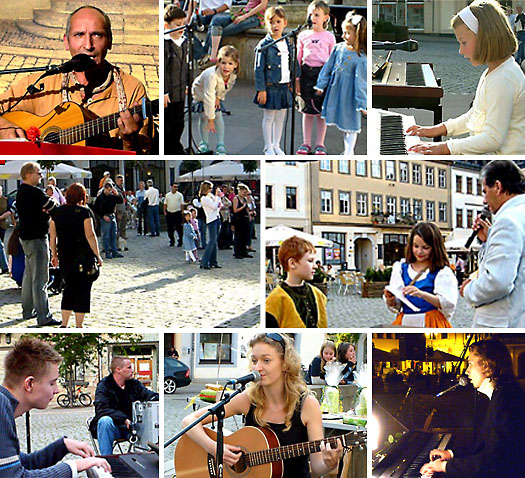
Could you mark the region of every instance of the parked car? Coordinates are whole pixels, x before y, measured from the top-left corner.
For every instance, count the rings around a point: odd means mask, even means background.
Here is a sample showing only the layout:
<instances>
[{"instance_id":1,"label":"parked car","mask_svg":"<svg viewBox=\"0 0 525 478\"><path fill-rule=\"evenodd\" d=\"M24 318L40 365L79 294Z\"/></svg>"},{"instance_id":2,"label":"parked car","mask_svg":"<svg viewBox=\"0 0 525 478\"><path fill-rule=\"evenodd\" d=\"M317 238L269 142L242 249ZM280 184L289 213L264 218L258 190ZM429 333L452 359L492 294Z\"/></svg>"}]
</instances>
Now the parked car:
<instances>
[{"instance_id":1,"label":"parked car","mask_svg":"<svg viewBox=\"0 0 525 478\"><path fill-rule=\"evenodd\" d=\"M187 386L191 383L190 370L188 366L181 361L177 359L169 357L164 357L164 392L167 394L172 394L176 392L177 388Z\"/></svg>"}]
</instances>

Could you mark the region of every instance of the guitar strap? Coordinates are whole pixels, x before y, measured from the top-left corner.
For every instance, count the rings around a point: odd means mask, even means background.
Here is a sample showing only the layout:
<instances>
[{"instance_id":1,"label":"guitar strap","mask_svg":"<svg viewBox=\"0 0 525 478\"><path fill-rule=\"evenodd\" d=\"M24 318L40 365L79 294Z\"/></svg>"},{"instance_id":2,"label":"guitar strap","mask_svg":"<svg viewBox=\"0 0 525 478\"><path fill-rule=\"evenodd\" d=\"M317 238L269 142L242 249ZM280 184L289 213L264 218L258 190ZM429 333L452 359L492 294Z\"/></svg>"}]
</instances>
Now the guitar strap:
<instances>
[{"instance_id":1,"label":"guitar strap","mask_svg":"<svg viewBox=\"0 0 525 478\"><path fill-rule=\"evenodd\" d=\"M127 100L119 68L114 66L110 71L106 80L99 86L93 89L91 97L87 100L87 104L90 104L93 100L93 95L102 91L109 87L112 81L115 81L117 91L119 107L119 112L125 111L127 108ZM63 77L62 82L62 102L68 102L72 100L70 98L69 85L71 78L76 85L80 85L82 87L74 74L70 73L66 73Z\"/></svg>"}]
</instances>

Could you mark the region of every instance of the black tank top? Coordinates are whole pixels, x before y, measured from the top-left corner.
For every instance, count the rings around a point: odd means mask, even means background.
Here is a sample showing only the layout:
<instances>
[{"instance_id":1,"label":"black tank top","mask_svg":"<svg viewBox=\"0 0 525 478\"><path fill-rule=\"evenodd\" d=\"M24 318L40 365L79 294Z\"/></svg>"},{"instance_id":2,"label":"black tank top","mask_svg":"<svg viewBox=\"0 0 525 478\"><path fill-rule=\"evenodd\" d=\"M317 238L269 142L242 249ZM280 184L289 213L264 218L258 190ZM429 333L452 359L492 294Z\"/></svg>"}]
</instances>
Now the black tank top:
<instances>
[{"instance_id":1,"label":"black tank top","mask_svg":"<svg viewBox=\"0 0 525 478\"><path fill-rule=\"evenodd\" d=\"M303 398L299 404L292 417L290 430L284 432L285 424L278 424L268 423L268 427L275 433L281 446L305 442L308 441L307 427L301 422L301 411L304 400ZM283 473L283 478L311 478L309 467L309 463L308 456L301 457L291 458L283 461L284 468ZM246 426L260 427L255 420L253 413L256 406L252 404L246 418Z\"/></svg>"}]
</instances>

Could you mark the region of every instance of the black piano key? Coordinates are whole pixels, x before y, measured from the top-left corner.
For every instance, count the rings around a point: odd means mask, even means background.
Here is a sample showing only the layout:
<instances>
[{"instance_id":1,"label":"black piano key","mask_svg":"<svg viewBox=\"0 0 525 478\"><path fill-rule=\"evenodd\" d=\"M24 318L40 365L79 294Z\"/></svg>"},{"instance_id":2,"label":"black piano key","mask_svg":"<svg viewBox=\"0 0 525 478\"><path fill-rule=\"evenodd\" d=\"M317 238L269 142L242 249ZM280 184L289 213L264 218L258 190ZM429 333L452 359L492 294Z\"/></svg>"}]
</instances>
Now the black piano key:
<instances>
[{"instance_id":1,"label":"black piano key","mask_svg":"<svg viewBox=\"0 0 525 478\"><path fill-rule=\"evenodd\" d=\"M381 116L380 150L380 154L388 155L407 154L406 145L403 126L402 117L397 115Z\"/></svg>"},{"instance_id":2,"label":"black piano key","mask_svg":"<svg viewBox=\"0 0 525 478\"><path fill-rule=\"evenodd\" d=\"M412 86L425 86L425 81L423 73L421 64L415 63L406 63L406 84Z\"/></svg>"}]
</instances>

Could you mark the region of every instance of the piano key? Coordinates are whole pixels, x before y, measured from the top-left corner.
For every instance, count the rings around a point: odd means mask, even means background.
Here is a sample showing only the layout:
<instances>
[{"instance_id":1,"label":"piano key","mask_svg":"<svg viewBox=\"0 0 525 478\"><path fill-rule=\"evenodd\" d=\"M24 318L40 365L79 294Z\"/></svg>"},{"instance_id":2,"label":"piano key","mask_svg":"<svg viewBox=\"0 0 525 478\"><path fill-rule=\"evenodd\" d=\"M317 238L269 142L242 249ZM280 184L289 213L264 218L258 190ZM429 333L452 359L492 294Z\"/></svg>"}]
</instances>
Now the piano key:
<instances>
[{"instance_id":1,"label":"piano key","mask_svg":"<svg viewBox=\"0 0 525 478\"><path fill-rule=\"evenodd\" d=\"M369 124L373 124L377 126L377 137L379 137L379 142L374 144L375 153L385 155L398 155L416 154L418 153L408 152L408 148L421 142L420 138L416 136L408 136L405 132L409 127L415 124L415 120L413 116L401 115L375 109L373 109L370 114ZM378 149L375 144L379 145Z\"/></svg>"}]
</instances>

